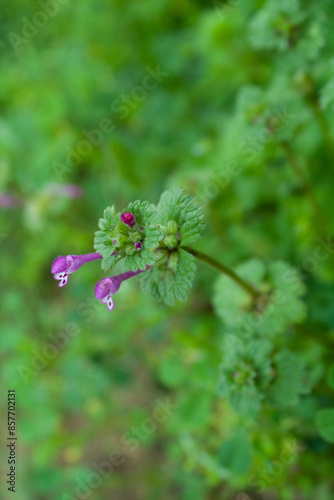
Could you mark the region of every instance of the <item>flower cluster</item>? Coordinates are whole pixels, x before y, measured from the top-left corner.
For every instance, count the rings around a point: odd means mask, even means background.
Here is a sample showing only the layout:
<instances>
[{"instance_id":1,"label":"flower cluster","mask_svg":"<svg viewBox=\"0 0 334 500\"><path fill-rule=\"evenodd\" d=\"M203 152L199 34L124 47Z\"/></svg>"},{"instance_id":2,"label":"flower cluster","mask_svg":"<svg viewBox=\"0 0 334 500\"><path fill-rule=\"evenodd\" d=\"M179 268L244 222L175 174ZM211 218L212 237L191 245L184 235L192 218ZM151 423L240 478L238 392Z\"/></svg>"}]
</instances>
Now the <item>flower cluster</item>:
<instances>
[{"instance_id":1,"label":"flower cluster","mask_svg":"<svg viewBox=\"0 0 334 500\"><path fill-rule=\"evenodd\" d=\"M114 306L112 297L118 290L123 281L141 273L141 286L143 291L149 294L155 299L171 306L178 300L186 301L188 291L194 279L196 269L194 257L186 246L201 237L204 230L204 214L192 196L186 194L182 188L175 188L162 194L158 205L139 200L132 202L121 212L117 212L115 206L107 207L99 221L99 229L95 233L94 247L95 253L80 255L70 255L59 257L53 263L52 272L60 287L67 284L69 275L86 263L95 260L101 260L101 269L108 272L121 260L126 272L101 280L95 287L95 297L107 306L110 311Z\"/></svg>"},{"instance_id":2,"label":"flower cluster","mask_svg":"<svg viewBox=\"0 0 334 500\"><path fill-rule=\"evenodd\" d=\"M68 276L79 269L83 265L92 261L102 259L102 255L98 252L80 255L70 255L57 257L53 263L51 271L55 280L59 281L58 287L64 287L68 282ZM122 282L145 271L139 269L136 271L130 271L114 276L102 279L95 285L95 298L106 304L109 311L114 310L114 303L112 297L119 289ZM121 214L121 222L132 227L136 221L134 215L129 212ZM113 255L117 255L119 252L113 252ZM142 243L138 242L134 245L139 245ZM151 266L146 266L146 271Z\"/></svg>"},{"instance_id":3,"label":"flower cluster","mask_svg":"<svg viewBox=\"0 0 334 500\"><path fill-rule=\"evenodd\" d=\"M159 241L164 237L163 233L157 226L152 224L152 220L155 214L154 208L147 202L138 202L130 203L126 210L118 214L114 206L108 207L105 209L103 218L99 219L99 229L95 234L95 248L102 256L102 269L107 271L115 265L118 261L124 260L125 269L130 271L145 270L147 265L151 266L156 263L156 256L154 252L159 245Z\"/></svg>"}]
</instances>

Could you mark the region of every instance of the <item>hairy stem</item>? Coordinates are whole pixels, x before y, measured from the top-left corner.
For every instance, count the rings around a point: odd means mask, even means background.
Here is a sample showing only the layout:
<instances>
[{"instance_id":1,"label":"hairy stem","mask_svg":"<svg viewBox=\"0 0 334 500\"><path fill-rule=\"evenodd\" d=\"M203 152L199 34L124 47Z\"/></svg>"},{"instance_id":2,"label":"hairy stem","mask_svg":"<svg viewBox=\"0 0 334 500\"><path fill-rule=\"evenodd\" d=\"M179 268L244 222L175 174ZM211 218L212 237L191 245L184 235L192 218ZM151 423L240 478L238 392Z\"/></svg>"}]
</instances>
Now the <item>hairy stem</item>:
<instances>
[{"instance_id":1,"label":"hairy stem","mask_svg":"<svg viewBox=\"0 0 334 500\"><path fill-rule=\"evenodd\" d=\"M252 285L246 281L237 274L231 269L225 265L219 262L213 258L199 251L198 251L186 246L182 249L191 254L196 258L206 263L214 268L220 272L228 276L237 283L252 296L254 300L260 296L260 292Z\"/></svg>"}]
</instances>

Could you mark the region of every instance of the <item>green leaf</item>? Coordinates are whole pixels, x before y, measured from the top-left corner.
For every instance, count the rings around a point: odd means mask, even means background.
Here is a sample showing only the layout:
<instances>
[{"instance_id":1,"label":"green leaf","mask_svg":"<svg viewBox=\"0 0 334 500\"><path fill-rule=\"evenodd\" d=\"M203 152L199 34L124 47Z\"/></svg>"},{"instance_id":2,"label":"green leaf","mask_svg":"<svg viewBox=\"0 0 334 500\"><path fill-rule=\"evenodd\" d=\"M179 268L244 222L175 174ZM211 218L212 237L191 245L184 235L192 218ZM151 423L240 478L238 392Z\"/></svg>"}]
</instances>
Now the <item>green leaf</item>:
<instances>
[{"instance_id":1,"label":"green leaf","mask_svg":"<svg viewBox=\"0 0 334 500\"><path fill-rule=\"evenodd\" d=\"M110 258L107 262L103 262L103 260L109 258L115 250L116 246L113 242L115 238L114 233L115 228L119 223L119 217L115 210L114 204L112 207L107 207L104 211L104 217L99 219L98 227L99 225L100 230L95 232L94 246L95 250L101 254L103 258L101 265L103 269L110 269L111 265L113 265L114 259Z\"/></svg>"},{"instance_id":2,"label":"green leaf","mask_svg":"<svg viewBox=\"0 0 334 500\"><path fill-rule=\"evenodd\" d=\"M162 360L159 366L159 370L158 372L160 381L168 387L176 387L181 384L185 381L187 377L187 373L182 363L181 359L175 358L162 359Z\"/></svg>"},{"instance_id":3,"label":"green leaf","mask_svg":"<svg viewBox=\"0 0 334 500\"><path fill-rule=\"evenodd\" d=\"M150 226L150 225L146 227L145 235L144 246L146 249L150 249L158 247L160 240L162 240L164 236L164 231L155 226Z\"/></svg>"},{"instance_id":4,"label":"green leaf","mask_svg":"<svg viewBox=\"0 0 334 500\"><path fill-rule=\"evenodd\" d=\"M206 425L210 418L212 401L213 401L212 394L207 391L199 390L196 392L191 392L185 395L184 396L178 412L178 418L181 425L187 429L191 429L197 432Z\"/></svg>"},{"instance_id":5,"label":"green leaf","mask_svg":"<svg viewBox=\"0 0 334 500\"><path fill-rule=\"evenodd\" d=\"M310 386L305 369L305 364L301 358L287 349L283 349L275 356L273 364L276 374L276 378L268 391L269 397L273 404L281 408L285 408L298 405L300 399L300 395L309 392Z\"/></svg>"},{"instance_id":6,"label":"green leaf","mask_svg":"<svg viewBox=\"0 0 334 500\"><path fill-rule=\"evenodd\" d=\"M319 410L316 414L315 420L318 431L322 438L329 442L334 443L334 408L328 408Z\"/></svg>"},{"instance_id":7,"label":"green leaf","mask_svg":"<svg viewBox=\"0 0 334 500\"><path fill-rule=\"evenodd\" d=\"M169 221L174 221L178 226L182 245L187 245L192 242L203 236L205 225L204 220L204 214L201 207L196 204L195 200L191 195L187 195L182 188L175 188L168 191L166 191L161 195L157 210L156 220L163 225L167 225Z\"/></svg>"},{"instance_id":8,"label":"green leaf","mask_svg":"<svg viewBox=\"0 0 334 500\"><path fill-rule=\"evenodd\" d=\"M131 202L128 206L123 212L132 212L135 217L137 225L142 225L149 224L153 218L156 213L156 207L152 204L146 201L142 203L139 199L134 202Z\"/></svg>"},{"instance_id":9,"label":"green leaf","mask_svg":"<svg viewBox=\"0 0 334 500\"><path fill-rule=\"evenodd\" d=\"M154 265L156 261L154 255L150 252L147 250L141 250L140 252L136 253L133 255L129 255L125 257L125 265L127 270L137 271L138 269L143 270L145 270L147 265Z\"/></svg>"},{"instance_id":10,"label":"green leaf","mask_svg":"<svg viewBox=\"0 0 334 500\"><path fill-rule=\"evenodd\" d=\"M114 238L113 233L115 228L119 222L119 218L116 213L114 205L113 207L107 207L104 212L104 217L100 219L98 224L100 231L95 232L94 246L95 250L101 254L103 258L109 257L115 250L116 246L113 242Z\"/></svg>"},{"instance_id":11,"label":"green leaf","mask_svg":"<svg viewBox=\"0 0 334 500\"><path fill-rule=\"evenodd\" d=\"M116 212L115 207L114 205L110 207L107 207L104 211L104 217L100 219L98 225L101 230L106 231L113 231L114 227L119 223L119 218Z\"/></svg>"},{"instance_id":12,"label":"green leaf","mask_svg":"<svg viewBox=\"0 0 334 500\"><path fill-rule=\"evenodd\" d=\"M236 319L246 312L251 310L252 304L252 297L238 284L229 277L225 275L220 275L215 284L215 291L213 301L217 313L228 326L236 326ZM236 269L237 274L254 285L259 285L263 280L265 273L265 265L258 259L252 259L240 265Z\"/></svg>"},{"instance_id":13,"label":"green leaf","mask_svg":"<svg viewBox=\"0 0 334 500\"><path fill-rule=\"evenodd\" d=\"M113 267L122 259L122 255L110 255L110 256L103 258L101 263L101 267L103 271L108 271Z\"/></svg>"},{"instance_id":14,"label":"green leaf","mask_svg":"<svg viewBox=\"0 0 334 500\"><path fill-rule=\"evenodd\" d=\"M288 264L282 261L270 263L266 266L256 258L236 267L236 273L247 281L254 285L264 294L255 305L251 296L228 276L220 276L217 280L215 287L214 302L216 312L228 327L230 332L238 335L242 338L249 338L261 335L267 337L268 335L273 336L284 332L289 325L302 322L306 314L306 308L304 303L301 299L301 295L305 293L305 287L296 270Z\"/></svg>"},{"instance_id":15,"label":"green leaf","mask_svg":"<svg viewBox=\"0 0 334 500\"><path fill-rule=\"evenodd\" d=\"M281 0L278 3L274 0L269 0L263 8L259 10L250 22L250 39L251 45L255 48L277 49L283 51L289 48L293 34L293 30L297 30L300 23L304 20L305 14L300 7L298 0Z\"/></svg>"},{"instance_id":16,"label":"green leaf","mask_svg":"<svg viewBox=\"0 0 334 500\"><path fill-rule=\"evenodd\" d=\"M196 268L195 259L192 255L183 250L179 250L179 256L176 273L166 268L165 264L158 266L143 274L141 280L142 290L150 295L157 300L163 301L168 305L173 306L177 300L183 301L187 301L187 291L191 288L195 273Z\"/></svg>"},{"instance_id":17,"label":"green leaf","mask_svg":"<svg viewBox=\"0 0 334 500\"><path fill-rule=\"evenodd\" d=\"M224 350L220 371L217 391L222 396L228 397L235 410L242 415L253 416L258 412L264 399L265 390L269 384L272 378L272 370L270 357L270 353L273 347L269 341L257 340L253 340L247 343L229 344L229 347Z\"/></svg>"},{"instance_id":18,"label":"green leaf","mask_svg":"<svg viewBox=\"0 0 334 500\"><path fill-rule=\"evenodd\" d=\"M242 428L237 430L234 436L222 445L218 452L217 460L220 465L229 470L236 475L240 475L248 473L251 465L252 449L246 430Z\"/></svg>"}]
</instances>

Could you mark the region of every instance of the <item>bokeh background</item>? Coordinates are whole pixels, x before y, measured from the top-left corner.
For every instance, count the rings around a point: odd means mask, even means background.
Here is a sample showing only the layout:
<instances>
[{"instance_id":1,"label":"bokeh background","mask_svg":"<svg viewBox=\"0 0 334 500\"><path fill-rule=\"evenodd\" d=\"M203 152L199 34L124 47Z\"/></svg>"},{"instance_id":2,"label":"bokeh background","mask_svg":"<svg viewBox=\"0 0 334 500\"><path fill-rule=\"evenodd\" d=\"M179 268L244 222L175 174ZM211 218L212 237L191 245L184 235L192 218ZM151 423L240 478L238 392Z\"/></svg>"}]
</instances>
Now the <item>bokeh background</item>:
<instances>
[{"instance_id":1,"label":"bokeh background","mask_svg":"<svg viewBox=\"0 0 334 500\"><path fill-rule=\"evenodd\" d=\"M319 434L314 423L315 410L333 404L333 390L329 388L326 367L314 391L296 410L280 413L266 409L254 423L238 415L216 391L225 327L212 306L213 285L218 273L201 263L189 301L170 308L143 295L136 279L129 281L115 297L116 307L111 314L94 297L94 284L105 275L96 261L72 275L66 288L58 288L49 270L55 256L93 252L94 231L105 207L115 203L119 211L135 198L156 203L164 189L180 185L195 196L206 212L207 229L205 238L195 246L233 267L251 257L286 260L301 270L308 288L304 300L308 313L295 341L329 364L333 345L333 249L330 238L334 206L333 185L334 22L332 1L264 0L195 1L185 0L126 2L119 0L73 1L47 0L39 2L1 2L0 122L1 380L1 435L6 438L7 389L17 389L18 470L16 499L25 500L92 498L96 500L215 499L258 500L332 498L332 445ZM1 498L12 498L5 484L6 450L1 457ZM309 264L320 239L327 244L326 258ZM111 454L113 467L104 474L95 472ZM284 462L282 452L292 446L292 459Z\"/></svg>"}]
</instances>

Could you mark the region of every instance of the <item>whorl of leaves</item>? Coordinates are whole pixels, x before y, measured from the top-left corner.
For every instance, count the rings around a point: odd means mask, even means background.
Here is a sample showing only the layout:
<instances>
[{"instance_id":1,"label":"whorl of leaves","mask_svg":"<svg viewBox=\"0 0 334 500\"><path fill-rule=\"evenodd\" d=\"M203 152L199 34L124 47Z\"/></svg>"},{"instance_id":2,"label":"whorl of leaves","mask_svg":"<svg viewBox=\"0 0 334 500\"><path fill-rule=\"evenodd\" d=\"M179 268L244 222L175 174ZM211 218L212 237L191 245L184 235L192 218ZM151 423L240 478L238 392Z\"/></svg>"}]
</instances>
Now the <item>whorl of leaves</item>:
<instances>
[{"instance_id":1,"label":"whorl of leaves","mask_svg":"<svg viewBox=\"0 0 334 500\"><path fill-rule=\"evenodd\" d=\"M122 212L131 212L137 221L133 227L125 224L120 220L121 212L116 212L115 206L109 207L104 211L104 217L99 220L99 230L95 234L95 248L102 256L102 269L108 271L118 262L124 259L126 269L135 271L139 269L145 270L147 265L153 267L141 275L142 289L156 299L170 305L174 305L177 300L187 301L187 293L194 279L196 267L194 257L181 248L195 241L204 234L204 215L200 206L196 204L193 197L185 193L182 188L175 188L162 194L157 207L147 202L136 201L130 204ZM134 244L140 242L142 247L138 250Z\"/></svg>"}]
</instances>

